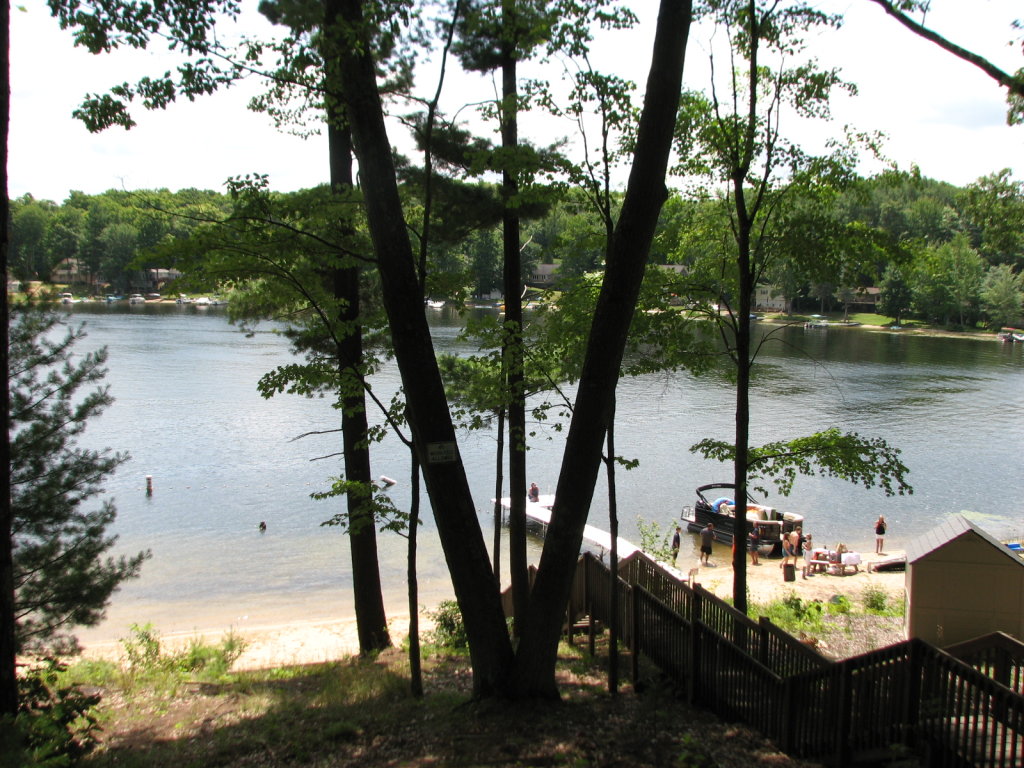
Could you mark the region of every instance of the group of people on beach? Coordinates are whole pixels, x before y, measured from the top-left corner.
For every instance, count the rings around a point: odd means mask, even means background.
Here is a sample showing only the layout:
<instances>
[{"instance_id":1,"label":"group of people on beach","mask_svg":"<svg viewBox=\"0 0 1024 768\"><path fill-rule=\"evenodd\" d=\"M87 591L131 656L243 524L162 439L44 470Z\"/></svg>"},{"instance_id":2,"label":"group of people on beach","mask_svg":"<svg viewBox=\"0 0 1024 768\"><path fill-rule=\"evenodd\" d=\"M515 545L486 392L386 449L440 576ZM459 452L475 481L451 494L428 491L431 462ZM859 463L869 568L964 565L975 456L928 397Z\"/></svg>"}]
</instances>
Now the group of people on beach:
<instances>
[{"instance_id":1,"label":"group of people on beach","mask_svg":"<svg viewBox=\"0 0 1024 768\"><path fill-rule=\"evenodd\" d=\"M802 577L806 579L811 570L811 562L814 546L811 533L804 534L801 527L797 527L782 537L783 558L779 567L783 569L790 563L795 567L802 561ZM710 559L716 537L713 523L709 522L700 532L700 565L713 566ZM757 525L753 525L747 537L747 548L751 557L751 565L760 566L759 558L760 536ZM876 554L884 554L882 550L886 528L886 522L884 516L879 515L874 527L876 538ZM681 545L681 527L677 524L671 542L671 551L672 563L676 561Z\"/></svg>"}]
</instances>

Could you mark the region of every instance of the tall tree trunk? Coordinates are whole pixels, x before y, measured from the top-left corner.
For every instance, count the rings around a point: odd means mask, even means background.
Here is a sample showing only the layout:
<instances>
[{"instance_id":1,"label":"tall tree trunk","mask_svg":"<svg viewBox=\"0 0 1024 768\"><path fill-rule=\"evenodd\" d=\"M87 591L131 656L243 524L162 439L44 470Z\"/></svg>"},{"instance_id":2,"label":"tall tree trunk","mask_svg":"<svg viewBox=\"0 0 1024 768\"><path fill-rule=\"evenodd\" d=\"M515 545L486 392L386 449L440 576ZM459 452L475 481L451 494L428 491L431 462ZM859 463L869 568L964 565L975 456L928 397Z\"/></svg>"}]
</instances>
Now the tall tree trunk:
<instances>
[{"instance_id":1,"label":"tall tree trunk","mask_svg":"<svg viewBox=\"0 0 1024 768\"><path fill-rule=\"evenodd\" d=\"M413 696L419 698L423 695L419 626L418 586L417 565L418 527L420 516L420 477L419 464L414 450L410 450L411 468L410 472L411 494L408 541L407 571L409 618L410 616L409 633L410 689Z\"/></svg>"},{"instance_id":2,"label":"tall tree trunk","mask_svg":"<svg viewBox=\"0 0 1024 768\"><path fill-rule=\"evenodd\" d=\"M365 396L362 384L362 368L364 357L360 311L360 268L354 265L332 269L333 293L340 306L338 319L342 334L336 347L342 391L342 425L345 477L351 483L346 494L353 579L354 606L361 655L391 647L381 584L372 491L372 480ZM353 186L352 142L335 86L339 75L334 56L325 56L329 83L326 101L331 189L336 194L346 194ZM328 49L336 48L333 42L340 10L335 0L325 0L325 27Z\"/></svg>"},{"instance_id":3,"label":"tall tree trunk","mask_svg":"<svg viewBox=\"0 0 1024 768\"><path fill-rule=\"evenodd\" d=\"M2 141L2 156L0 160L0 184L2 195L0 211L0 267L4 280L3 294L0 298L0 319L3 328L0 343L4 383L0 411L3 420L2 435L3 466L0 481L0 715L16 715L18 706L16 667L15 599L13 573L13 533L10 475L10 410L9 387L9 312L7 290L9 247L8 147L10 96L9 38L10 22L10 3L2 0L0 14L0 27L3 39L0 43L0 67L3 71L3 85L0 91L0 130Z\"/></svg>"},{"instance_id":4,"label":"tall tree trunk","mask_svg":"<svg viewBox=\"0 0 1024 768\"><path fill-rule=\"evenodd\" d=\"M611 418L607 430L607 447L606 468L609 499L609 521L611 541L610 564L610 573L611 591L610 596L609 651L608 686L610 695L617 696L619 685L619 666L618 641L620 634L618 580L618 529L617 499L615 477L615 451L614 432L615 404L613 399Z\"/></svg>"},{"instance_id":5,"label":"tall tree trunk","mask_svg":"<svg viewBox=\"0 0 1024 768\"><path fill-rule=\"evenodd\" d=\"M749 422L750 351L751 345L750 302L752 279L750 264L750 224L741 190L737 194L737 209L741 211L738 224L738 247L739 285L738 316L734 319L736 331L736 365L737 371L735 417L735 443L736 449L734 467L735 500L736 506L732 558L734 574L733 591L734 607L745 614L747 608L746 539L748 524L746 520Z\"/></svg>"},{"instance_id":6,"label":"tall tree trunk","mask_svg":"<svg viewBox=\"0 0 1024 768\"><path fill-rule=\"evenodd\" d=\"M751 235L754 223L745 195L746 179L749 172L751 159L754 155L759 77L758 64L758 50L759 32L755 0L749 0L748 13L750 28L750 62L748 92L748 110L745 141L740 153L741 160L732 173L733 191L735 199L738 279L738 316L734 318L736 337L735 364L737 369L735 423L735 453L734 472L736 523L734 529L732 559L734 572L733 595L735 608L745 614L747 609L747 589L745 548L747 532L746 510L747 502L747 478L749 459L749 401L751 332L750 311L754 285L754 277L751 253Z\"/></svg>"},{"instance_id":7,"label":"tall tree trunk","mask_svg":"<svg viewBox=\"0 0 1024 768\"><path fill-rule=\"evenodd\" d=\"M517 637L522 634L529 598L529 580L526 538L526 442L522 332L523 317L520 242L520 220L514 200L518 192L516 169L505 167L502 173L504 286L505 314L504 352L508 401L509 482L510 494L509 547L510 573L514 610L514 631ZM517 63L514 40L507 39L511 33L506 31L502 56L502 83L501 136L506 158L513 156L518 143ZM516 29L515 0L503 0L503 23L506 30Z\"/></svg>"},{"instance_id":8,"label":"tall tree trunk","mask_svg":"<svg viewBox=\"0 0 1024 768\"><path fill-rule=\"evenodd\" d=\"M380 270L383 299L389 320L396 359L405 392L410 427L453 585L466 627L474 676L474 695L482 696L505 691L513 659L511 642L507 632L498 589L455 438L455 434L425 314L411 245L403 221L403 214L369 40L370 36L360 0L339 0L354 41L341 56L345 104L360 169L369 228Z\"/></svg>"},{"instance_id":9,"label":"tall tree trunk","mask_svg":"<svg viewBox=\"0 0 1024 768\"><path fill-rule=\"evenodd\" d=\"M595 312L557 486L555 504L531 598L526 629L516 653L516 683L520 694L556 698L558 694L554 675L561 626L601 460L601 450L611 413L620 366L659 212L667 196L664 180L671 146L680 91L686 43L692 15L692 0L662 0L632 167Z\"/></svg>"},{"instance_id":10,"label":"tall tree trunk","mask_svg":"<svg viewBox=\"0 0 1024 768\"><path fill-rule=\"evenodd\" d=\"M503 482L505 419L505 410L503 406L498 412L497 444L495 465L496 469L493 513L494 517L493 526L492 563L494 576L500 587L501 575L501 536L503 512L502 502Z\"/></svg>"}]
</instances>

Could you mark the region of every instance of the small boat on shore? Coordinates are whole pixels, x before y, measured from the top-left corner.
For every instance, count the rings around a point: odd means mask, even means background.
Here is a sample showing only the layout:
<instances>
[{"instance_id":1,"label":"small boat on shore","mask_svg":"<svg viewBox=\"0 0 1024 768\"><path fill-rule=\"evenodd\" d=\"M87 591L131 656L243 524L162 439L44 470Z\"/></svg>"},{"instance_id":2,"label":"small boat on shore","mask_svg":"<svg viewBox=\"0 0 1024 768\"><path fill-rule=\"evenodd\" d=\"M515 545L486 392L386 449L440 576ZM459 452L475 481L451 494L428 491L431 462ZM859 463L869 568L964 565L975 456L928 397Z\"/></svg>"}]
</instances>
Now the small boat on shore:
<instances>
[{"instance_id":1,"label":"small boat on shore","mask_svg":"<svg viewBox=\"0 0 1024 768\"><path fill-rule=\"evenodd\" d=\"M870 572L906 571L907 558L906 554L900 554L874 561L868 564L867 569Z\"/></svg>"},{"instance_id":2,"label":"small boat on shore","mask_svg":"<svg viewBox=\"0 0 1024 768\"><path fill-rule=\"evenodd\" d=\"M146 300L141 294L136 293L130 295L129 300L129 304L133 305L138 304L144 304Z\"/></svg>"},{"instance_id":3,"label":"small boat on shore","mask_svg":"<svg viewBox=\"0 0 1024 768\"><path fill-rule=\"evenodd\" d=\"M717 540L729 544L733 542L736 530L735 484L731 483L713 483L697 487L696 492L697 498L694 505L684 507L680 518L686 522L688 532L698 533L709 523L713 524ZM798 514L781 512L772 507L754 502L749 496L744 517L747 523L757 528L761 548L770 550L769 556L782 556L782 537L804 524L804 517ZM717 494L713 501L708 498L714 490ZM740 535L747 537L744 530Z\"/></svg>"}]
</instances>

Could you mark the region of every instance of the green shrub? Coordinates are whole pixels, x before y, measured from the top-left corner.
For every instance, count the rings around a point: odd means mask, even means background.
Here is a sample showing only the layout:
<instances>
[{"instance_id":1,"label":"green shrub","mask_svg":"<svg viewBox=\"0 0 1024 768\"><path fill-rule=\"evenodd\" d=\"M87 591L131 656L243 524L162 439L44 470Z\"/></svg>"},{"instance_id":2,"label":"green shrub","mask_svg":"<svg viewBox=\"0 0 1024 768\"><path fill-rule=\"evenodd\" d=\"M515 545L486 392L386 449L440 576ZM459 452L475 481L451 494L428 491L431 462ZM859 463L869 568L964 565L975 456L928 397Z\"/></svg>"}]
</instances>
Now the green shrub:
<instances>
[{"instance_id":1,"label":"green shrub","mask_svg":"<svg viewBox=\"0 0 1024 768\"><path fill-rule=\"evenodd\" d=\"M134 623L130 625L130 637L121 639L120 641L125 654L126 664L129 670L134 673L154 670L159 665L161 652L159 636L151 623L141 625Z\"/></svg>"},{"instance_id":2,"label":"green shrub","mask_svg":"<svg viewBox=\"0 0 1024 768\"><path fill-rule=\"evenodd\" d=\"M431 637L434 644L447 648L464 649L468 648L468 639L460 609L456 601L448 600L440 603L437 610L429 615L435 621L435 628Z\"/></svg>"},{"instance_id":3,"label":"green shrub","mask_svg":"<svg viewBox=\"0 0 1024 768\"><path fill-rule=\"evenodd\" d=\"M765 616L777 626L793 635L801 632L820 632L823 628L822 616L824 611L823 605L818 601L804 601L793 592L779 601L775 601L766 605L753 607L752 614Z\"/></svg>"},{"instance_id":4,"label":"green shrub","mask_svg":"<svg viewBox=\"0 0 1024 768\"><path fill-rule=\"evenodd\" d=\"M904 600L895 600L890 603L889 597L885 591L877 587L869 586L863 592L861 598L866 611L871 614L887 616L902 616L904 612Z\"/></svg>"},{"instance_id":5,"label":"green shrub","mask_svg":"<svg viewBox=\"0 0 1024 768\"><path fill-rule=\"evenodd\" d=\"M850 614L852 611L852 603L846 596L837 594L830 599L827 608L827 613L831 615L844 614Z\"/></svg>"},{"instance_id":6,"label":"green shrub","mask_svg":"<svg viewBox=\"0 0 1024 768\"><path fill-rule=\"evenodd\" d=\"M685 734L680 743L680 752L674 764L680 768L715 768L717 764L704 744L691 734Z\"/></svg>"},{"instance_id":7,"label":"green shrub","mask_svg":"<svg viewBox=\"0 0 1024 768\"><path fill-rule=\"evenodd\" d=\"M197 676L210 680L222 679L245 649L245 642L233 632L228 632L217 645L206 644L201 638L193 638L185 649L174 653L165 654L161 646L159 635L152 625L148 623L144 625L132 624L130 628L131 635L121 640L125 658L125 683L129 688L135 681L144 680L154 685L161 678L170 689L187 676Z\"/></svg>"},{"instance_id":8,"label":"green shrub","mask_svg":"<svg viewBox=\"0 0 1024 768\"><path fill-rule=\"evenodd\" d=\"M4 756L2 765L21 766L66 766L75 764L79 759L94 748L99 727L93 710L100 701L100 696L84 694L78 685L64 685L66 665L53 659L46 659L44 664L19 677L19 712L12 725L9 717L0 723L3 736L0 742Z\"/></svg>"}]
</instances>

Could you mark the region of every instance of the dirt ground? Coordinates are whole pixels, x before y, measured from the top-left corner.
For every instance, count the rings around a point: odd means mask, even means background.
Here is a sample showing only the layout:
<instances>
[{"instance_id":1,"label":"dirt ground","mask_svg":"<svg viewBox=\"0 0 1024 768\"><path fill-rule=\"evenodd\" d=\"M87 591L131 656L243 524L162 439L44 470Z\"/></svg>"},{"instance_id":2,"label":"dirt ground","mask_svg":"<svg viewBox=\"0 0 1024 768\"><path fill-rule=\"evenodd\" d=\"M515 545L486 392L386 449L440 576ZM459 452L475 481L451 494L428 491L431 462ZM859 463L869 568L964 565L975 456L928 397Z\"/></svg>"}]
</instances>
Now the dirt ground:
<instances>
[{"instance_id":1,"label":"dirt ground","mask_svg":"<svg viewBox=\"0 0 1024 768\"><path fill-rule=\"evenodd\" d=\"M844 576L821 573L811 574L804 577L800 568L795 569L795 581L785 582L780 560L761 558L759 566L751 566L748 556L746 570L749 602L756 604L763 604L781 599L793 593L805 600L817 600L826 601L838 594L854 599L870 588L882 590L892 599L902 599L905 587L905 573L901 571L872 572L869 567L879 560L905 554L901 552L890 551L882 555L861 553L863 561L855 572L849 568ZM731 598L733 593L733 569L730 563L712 556L713 567L698 567L694 581L721 598Z\"/></svg>"}]
</instances>

